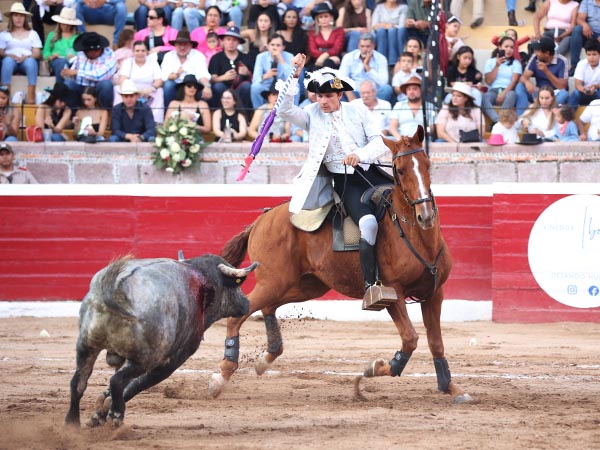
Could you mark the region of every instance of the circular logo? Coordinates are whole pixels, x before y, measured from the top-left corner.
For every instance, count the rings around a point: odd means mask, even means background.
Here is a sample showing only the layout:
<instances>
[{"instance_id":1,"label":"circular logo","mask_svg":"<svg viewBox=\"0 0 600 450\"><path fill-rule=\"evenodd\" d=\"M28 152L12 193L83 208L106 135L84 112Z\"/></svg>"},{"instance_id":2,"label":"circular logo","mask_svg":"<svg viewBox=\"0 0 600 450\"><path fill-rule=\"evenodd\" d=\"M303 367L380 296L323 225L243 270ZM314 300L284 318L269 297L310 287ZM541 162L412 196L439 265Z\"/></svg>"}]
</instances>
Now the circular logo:
<instances>
[{"instance_id":1,"label":"circular logo","mask_svg":"<svg viewBox=\"0 0 600 450\"><path fill-rule=\"evenodd\" d=\"M533 226L528 243L528 258L531 271L540 288L555 300L565 305L578 308L590 308L600 306L600 196L592 195L572 195L556 201L542 212Z\"/></svg>"}]
</instances>

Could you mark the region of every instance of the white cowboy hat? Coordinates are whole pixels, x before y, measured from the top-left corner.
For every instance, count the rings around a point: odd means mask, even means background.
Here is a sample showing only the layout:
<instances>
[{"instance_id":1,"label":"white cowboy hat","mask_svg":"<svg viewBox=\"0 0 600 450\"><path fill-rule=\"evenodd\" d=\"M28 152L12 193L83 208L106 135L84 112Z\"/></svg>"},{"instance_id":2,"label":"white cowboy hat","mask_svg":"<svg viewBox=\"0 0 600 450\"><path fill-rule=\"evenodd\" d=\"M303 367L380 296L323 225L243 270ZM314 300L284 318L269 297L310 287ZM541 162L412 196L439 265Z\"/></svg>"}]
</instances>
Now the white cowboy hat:
<instances>
[{"instance_id":1,"label":"white cowboy hat","mask_svg":"<svg viewBox=\"0 0 600 450\"><path fill-rule=\"evenodd\" d=\"M20 14L29 16L32 14L26 10L23 4L24 3L13 3L11 6L10 10L7 15L14 14Z\"/></svg>"},{"instance_id":2,"label":"white cowboy hat","mask_svg":"<svg viewBox=\"0 0 600 450\"><path fill-rule=\"evenodd\" d=\"M127 79L122 82L122 83L119 88L119 94L124 95L122 94L128 95L135 94L139 93L139 90L133 81Z\"/></svg>"},{"instance_id":3,"label":"white cowboy hat","mask_svg":"<svg viewBox=\"0 0 600 450\"><path fill-rule=\"evenodd\" d=\"M50 18L55 22L64 24L77 26L83 24L80 20L76 18L76 13L75 9L67 7L63 7L60 12L60 15L54 15Z\"/></svg>"},{"instance_id":4,"label":"white cowboy hat","mask_svg":"<svg viewBox=\"0 0 600 450\"><path fill-rule=\"evenodd\" d=\"M455 82L453 86L445 88L445 91L451 93L455 91L459 92L469 97L473 100L475 100L475 97L472 92L472 87L466 83L462 82Z\"/></svg>"}]
</instances>

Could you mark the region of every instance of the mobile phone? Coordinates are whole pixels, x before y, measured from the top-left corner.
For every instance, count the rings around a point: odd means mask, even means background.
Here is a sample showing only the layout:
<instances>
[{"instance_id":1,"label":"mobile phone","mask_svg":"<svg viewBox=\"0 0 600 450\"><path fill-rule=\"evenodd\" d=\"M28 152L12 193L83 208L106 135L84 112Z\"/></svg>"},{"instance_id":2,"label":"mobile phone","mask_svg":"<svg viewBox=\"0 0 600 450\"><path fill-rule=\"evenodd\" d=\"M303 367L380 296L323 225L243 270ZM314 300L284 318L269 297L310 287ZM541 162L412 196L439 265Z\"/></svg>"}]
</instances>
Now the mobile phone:
<instances>
[{"instance_id":1,"label":"mobile phone","mask_svg":"<svg viewBox=\"0 0 600 450\"><path fill-rule=\"evenodd\" d=\"M498 53L498 57L505 57L505 50L501 49L499 49L497 55Z\"/></svg>"}]
</instances>

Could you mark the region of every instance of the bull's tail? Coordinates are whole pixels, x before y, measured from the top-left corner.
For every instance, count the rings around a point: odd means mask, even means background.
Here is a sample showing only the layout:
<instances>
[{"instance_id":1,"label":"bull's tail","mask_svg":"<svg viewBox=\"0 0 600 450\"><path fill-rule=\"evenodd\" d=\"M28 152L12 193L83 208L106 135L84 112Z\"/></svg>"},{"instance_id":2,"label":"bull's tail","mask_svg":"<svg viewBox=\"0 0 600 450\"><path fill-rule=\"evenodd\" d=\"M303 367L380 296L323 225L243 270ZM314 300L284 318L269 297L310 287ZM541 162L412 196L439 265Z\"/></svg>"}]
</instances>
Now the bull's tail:
<instances>
[{"instance_id":1,"label":"bull's tail","mask_svg":"<svg viewBox=\"0 0 600 450\"><path fill-rule=\"evenodd\" d=\"M239 267L242 263L245 257L247 251L249 236L254 224L252 224L243 231L232 238L226 243L220 255L228 262L235 267Z\"/></svg>"},{"instance_id":2,"label":"bull's tail","mask_svg":"<svg viewBox=\"0 0 600 450\"><path fill-rule=\"evenodd\" d=\"M123 316L133 318L134 314L132 313L130 305L126 295L121 288L121 284L125 278L118 279L128 261L132 259L132 255L127 255L112 262L107 268L100 281L100 292L102 300L107 308Z\"/></svg>"}]
</instances>

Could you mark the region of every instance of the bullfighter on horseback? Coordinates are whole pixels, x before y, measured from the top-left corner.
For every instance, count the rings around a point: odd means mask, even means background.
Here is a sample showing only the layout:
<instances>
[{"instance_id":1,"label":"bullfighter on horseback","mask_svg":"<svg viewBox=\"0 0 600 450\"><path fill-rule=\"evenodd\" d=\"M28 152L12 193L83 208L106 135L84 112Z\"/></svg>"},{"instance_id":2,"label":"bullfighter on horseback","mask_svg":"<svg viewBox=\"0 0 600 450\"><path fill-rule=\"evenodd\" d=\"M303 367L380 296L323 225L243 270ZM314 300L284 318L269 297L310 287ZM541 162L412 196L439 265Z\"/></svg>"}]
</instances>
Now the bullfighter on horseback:
<instances>
[{"instance_id":1,"label":"bullfighter on horseback","mask_svg":"<svg viewBox=\"0 0 600 450\"><path fill-rule=\"evenodd\" d=\"M365 296L380 295L381 291L372 288L381 284L378 278L375 246L379 224L370 208L361 202L361 196L370 186L391 183L390 178L371 163L388 151L380 135L380 130L372 120L369 111L361 106L341 101L343 92L356 90L352 80L341 75L336 69L324 68L310 74L307 90L316 93L318 100L302 109L294 104L294 96L298 90L298 78L306 61L305 54L297 54L292 62L297 68L291 85L279 109L279 115L284 119L309 132L309 155L295 181L296 189L289 207L291 214L299 213L302 209L311 210L325 206L333 201L334 190L342 200L347 213L360 228L359 253L365 284Z\"/></svg>"}]
</instances>

